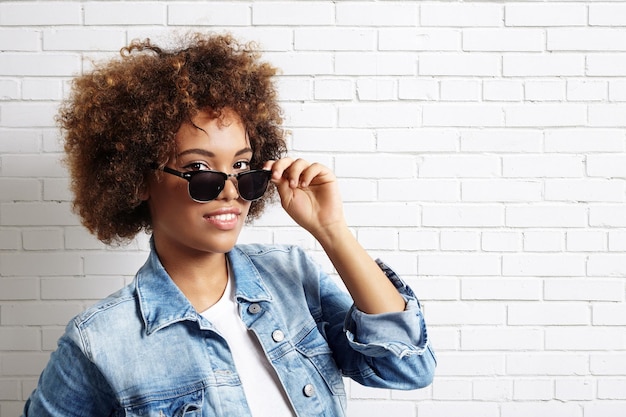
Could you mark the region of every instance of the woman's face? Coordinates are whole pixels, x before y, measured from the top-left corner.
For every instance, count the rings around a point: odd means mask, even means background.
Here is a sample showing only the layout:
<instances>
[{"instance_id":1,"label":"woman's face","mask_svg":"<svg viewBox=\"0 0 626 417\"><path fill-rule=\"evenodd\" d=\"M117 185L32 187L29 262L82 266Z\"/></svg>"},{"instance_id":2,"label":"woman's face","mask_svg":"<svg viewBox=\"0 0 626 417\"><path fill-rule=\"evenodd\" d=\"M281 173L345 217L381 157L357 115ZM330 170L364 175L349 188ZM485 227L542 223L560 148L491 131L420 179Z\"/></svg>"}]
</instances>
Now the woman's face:
<instances>
[{"instance_id":1,"label":"woman's face","mask_svg":"<svg viewBox=\"0 0 626 417\"><path fill-rule=\"evenodd\" d=\"M227 180L224 188L215 199L205 203L196 202L188 195L188 181L180 177L162 172L158 180L154 176L148 183L147 198L151 213L153 234L157 250L161 256L168 254L182 258L186 255L198 256L204 253L227 253L235 245L248 213L250 202L241 199L232 179ZM211 118L207 112L200 112L193 120L193 124L183 124L176 136L176 153L170 159L166 166L181 172L203 170L212 170L232 174L250 169L252 150L243 124L240 118L233 110L225 109L220 119Z\"/></svg>"}]
</instances>

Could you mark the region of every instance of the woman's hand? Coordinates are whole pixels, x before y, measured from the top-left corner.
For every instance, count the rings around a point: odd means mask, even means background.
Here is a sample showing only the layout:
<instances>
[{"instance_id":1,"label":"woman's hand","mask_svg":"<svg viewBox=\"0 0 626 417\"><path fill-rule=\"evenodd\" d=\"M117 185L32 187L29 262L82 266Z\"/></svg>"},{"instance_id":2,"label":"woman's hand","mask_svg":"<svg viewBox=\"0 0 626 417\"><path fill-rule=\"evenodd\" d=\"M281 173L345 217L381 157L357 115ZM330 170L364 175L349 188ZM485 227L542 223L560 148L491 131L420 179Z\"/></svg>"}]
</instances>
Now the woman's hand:
<instances>
[{"instance_id":1,"label":"woman's hand","mask_svg":"<svg viewBox=\"0 0 626 417\"><path fill-rule=\"evenodd\" d=\"M282 206L289 215L302 227L308 231L320 241L331 237L334 232L347 227L343 213L342 203L338 188L336 177L330 169L318 163L310 163L302 159L285 158L275 161L268 161L263 168L272 171L272 181L277 187Z\"/></svg>"}]
</instances>

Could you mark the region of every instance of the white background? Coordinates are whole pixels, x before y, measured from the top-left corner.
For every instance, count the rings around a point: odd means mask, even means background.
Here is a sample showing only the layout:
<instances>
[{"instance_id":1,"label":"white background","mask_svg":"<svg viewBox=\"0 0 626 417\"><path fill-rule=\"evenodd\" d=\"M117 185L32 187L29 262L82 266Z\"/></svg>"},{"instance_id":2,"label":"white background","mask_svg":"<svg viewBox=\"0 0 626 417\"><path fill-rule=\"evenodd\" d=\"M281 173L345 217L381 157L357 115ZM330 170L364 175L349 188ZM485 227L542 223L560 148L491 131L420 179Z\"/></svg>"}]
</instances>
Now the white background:
<instances>
[{"instance_id":1,"label":"white background","mask_svg":"<svg viewBox=\"0 0 626 417\"><path fill-rule=\"evenodd\" d=\"M463 417L625 417L626 408L626 3L597 1L499 2L415 1L1 1L0 12L0 416L18 416L67 321L82 309L127 283L146 257L146 236L127 247L107 248L88 235L71 212L66 171L59 162L61 147L53 116L72 76L91 67L91 61L112 57L133 38L167 39L169 31L230 31L243 40L258 40L267 60L283 70L278 82L293 154L330 165L340 178L349 223L364 246L390 264L411 283L423 303L439 365L433 387L409 392L369 389L349 383L350 416ZM320 248L278 210L272 210L242 235L242 241L296 243L305 246L328 268Z\"/></svg>"}]
</instances>

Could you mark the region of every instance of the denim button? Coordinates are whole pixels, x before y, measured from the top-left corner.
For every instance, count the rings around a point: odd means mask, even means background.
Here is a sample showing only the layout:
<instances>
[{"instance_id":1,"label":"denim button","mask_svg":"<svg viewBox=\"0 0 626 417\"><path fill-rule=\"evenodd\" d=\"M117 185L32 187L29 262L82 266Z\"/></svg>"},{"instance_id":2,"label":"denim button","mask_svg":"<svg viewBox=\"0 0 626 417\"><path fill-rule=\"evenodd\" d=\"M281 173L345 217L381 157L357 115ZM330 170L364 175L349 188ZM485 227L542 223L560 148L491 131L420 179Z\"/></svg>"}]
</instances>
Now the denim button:
<instances>
[{"instance_id":1,"label":"denim button","mask_svg":"<svg viewBox=\"0 0 626 417\"><path fill-rule=\"evenodd\" d=\"M311 397L315 395L315 389L313 385L312 384L308 384L303 388L303 392L306 397Z\"/></svg>"},{"instance_id":2,"label":"denim button","mask_svg":"<svg viewBox=\"0 0 626 417\"><path fill-rule=\"evenodd\" d=\"M275 330L272 334L272 339L276 342L280 342L284 340L284 333L280 330Z\"/></svg>"},{"instance_id":3,"label":"denim button","mask_svg":"<svg viewBox=\"0 0 626 417\"><path fill-rule=\"evenodd\" d=\"M258 314L261 310L261 306L258 304L251 304L248 308L248 312L251 314Z\"/></svg>"}]
</instances>

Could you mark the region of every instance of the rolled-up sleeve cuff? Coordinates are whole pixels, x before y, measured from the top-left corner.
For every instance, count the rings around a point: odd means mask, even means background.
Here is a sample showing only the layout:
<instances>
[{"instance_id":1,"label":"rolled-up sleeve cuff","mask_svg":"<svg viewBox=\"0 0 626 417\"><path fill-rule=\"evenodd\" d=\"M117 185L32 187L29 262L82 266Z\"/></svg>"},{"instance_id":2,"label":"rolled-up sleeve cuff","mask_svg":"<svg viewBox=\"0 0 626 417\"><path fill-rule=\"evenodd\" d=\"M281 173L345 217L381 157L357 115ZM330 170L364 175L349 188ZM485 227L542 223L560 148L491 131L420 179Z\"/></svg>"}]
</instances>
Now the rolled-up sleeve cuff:
<instances>
[{"instance_id":1,"label":"rolled-up sleeve cuff","mask_svg":"<svg viewBox=\"0 0 626 417\"><path fill-rule=\"evenodd\" d=\"M398 290L407 303L404 311L395 313L368 314L358 310L354 304L346 317L344 326L349 342L353 349L365 355L373 357L379 357L391 355L401 357L423 353L427 348L428 340L425 322L421 310L420 305L411 288L407 286L401 278L380 260L375 261Z\"/></svg>"}]
</instances>

